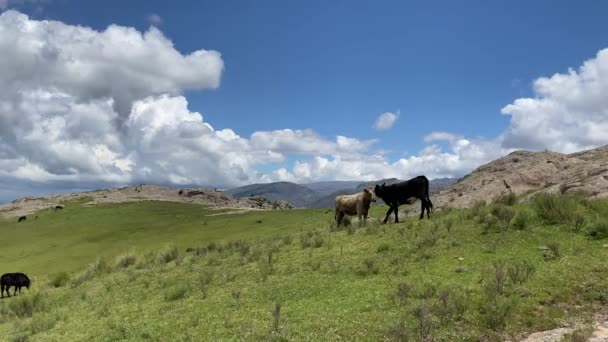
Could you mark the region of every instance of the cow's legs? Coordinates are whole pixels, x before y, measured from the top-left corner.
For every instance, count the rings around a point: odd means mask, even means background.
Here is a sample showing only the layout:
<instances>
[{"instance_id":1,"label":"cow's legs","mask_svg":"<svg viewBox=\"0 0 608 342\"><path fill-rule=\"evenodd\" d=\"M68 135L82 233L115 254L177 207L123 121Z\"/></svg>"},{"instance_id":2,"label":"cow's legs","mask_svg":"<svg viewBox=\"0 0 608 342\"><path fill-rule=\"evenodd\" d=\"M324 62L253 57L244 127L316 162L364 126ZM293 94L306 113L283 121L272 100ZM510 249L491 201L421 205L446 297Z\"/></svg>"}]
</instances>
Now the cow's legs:
<instances>
[{"instance_id":1,"label":"cow's legs","mask_svg":"<svg viewBox=\"0 0 608 342\"><path fill-rule=\"evenodd\" d=\"M4 284L1 284L0 287L0 298L3 298L4 296Z\"/></svg>"},{"instance_id":2,"label":"cow's legs","mask_svg":"<svg viewBox=\"0 0 608 342\"><path fill-rule=\"evenodd\" d=\"M17 294L17 288L19 287L15 286L14 287L14 296L18 295Z\"/></svg>"},{"instance_id":3,"label":"cow's legs","mask_svg":"<svg viewBox=\"0 0 608 342\"><path fill-rule=\"evenodd\" d=\"M345 214L343 212L339 211L337 214L336 218L337 220L337 227L340 227L341 224Z\"/></svg>"},{"instance_id":4,"label":"cow's legs","mask_svg":"<svg viewBox=\"0 0 608 342\"><path fill-rule=\"evenodd\" d=\"M383 219L383 224L387 223L387 221L389 217L393 210L393 207L392 204L389 208L389 209L384 220Z\"/></svg>"},{"instance_id":5,"label":"cow's legs","mask_svg":"<svg viewBox=\"0 0 608 342\"><path fill-rule=\"evenodd\" d=\"M399 206L395 205L393 211L394 209L395 219L395 223L399 223L398 214L398 207Z\"/></svg>"}]
</instances>

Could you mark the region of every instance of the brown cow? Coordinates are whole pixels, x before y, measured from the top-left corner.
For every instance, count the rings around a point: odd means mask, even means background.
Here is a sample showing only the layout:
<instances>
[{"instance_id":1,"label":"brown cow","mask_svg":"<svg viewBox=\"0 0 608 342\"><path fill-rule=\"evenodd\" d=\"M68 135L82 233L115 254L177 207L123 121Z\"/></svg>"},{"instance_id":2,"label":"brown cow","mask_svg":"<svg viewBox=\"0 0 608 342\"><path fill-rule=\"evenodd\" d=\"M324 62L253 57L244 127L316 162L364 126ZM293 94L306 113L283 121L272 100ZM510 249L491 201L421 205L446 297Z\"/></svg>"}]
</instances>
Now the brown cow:
<instances>
[{"instance_id":1,"label":"brown cow","mask_svg":"<svg viewBox=\"0 0 608 342\"><path fill-rule=\"evenodd\" d=\"M372 201L376 202L373 197L373 193L371 189L366 188L362 192L350 195L340 195L335 198L335 217L338 228L340 225L345 215L357 215L359 221L359 225L365 224L370 206Z\"/></svg>"}]
</instances>

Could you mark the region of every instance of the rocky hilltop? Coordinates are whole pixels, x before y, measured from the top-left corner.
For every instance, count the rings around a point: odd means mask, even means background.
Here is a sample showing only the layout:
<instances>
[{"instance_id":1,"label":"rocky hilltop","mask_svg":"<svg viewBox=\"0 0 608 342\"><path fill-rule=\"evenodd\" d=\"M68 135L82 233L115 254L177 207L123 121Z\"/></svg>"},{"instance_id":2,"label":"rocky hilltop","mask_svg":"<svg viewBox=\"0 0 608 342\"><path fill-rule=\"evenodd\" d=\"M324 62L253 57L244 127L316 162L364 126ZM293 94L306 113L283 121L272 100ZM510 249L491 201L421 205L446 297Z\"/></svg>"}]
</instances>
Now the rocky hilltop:
<instances>
[{"instance_id":1,"label":"rocky hilltop","mask_svg":"<svg viewBox=\"0 0 608 342\"><path fill-rule=\"evenodd\" d=\"M0 205L0 215L10 217L14 216L29 215L39 210L48 209L70 201L84 201L86 205L94 205L104 203L116 203L153 200L192 203L214 208L249 209L293 209L292 205L285 201L276 201L261 197L251 197L237 199L226 193L211 189L201 188L179 189L148 185L139 185L113 189L101 190L44 197L24 197L7 204Z\"/></svg>"},{"instance_id":2,"label":"rocky hilltop","mask_svg":"<svg viewBox=\"0 0 608 342\"><path fill-rule=\"evenodd\" d=\"M564 154L553 152L536 152L518 151L479 167L468 175L460 179L449 188L441 192L432 199L436 207L467 207L476 201L484 200L488 202L493 200L500 196L511 192L524 197L530 196L539 191L566 194L581 193L591 198L597 198L608 197L608 145L594 149L570 154Z\"/></svg>"}]
</instances>

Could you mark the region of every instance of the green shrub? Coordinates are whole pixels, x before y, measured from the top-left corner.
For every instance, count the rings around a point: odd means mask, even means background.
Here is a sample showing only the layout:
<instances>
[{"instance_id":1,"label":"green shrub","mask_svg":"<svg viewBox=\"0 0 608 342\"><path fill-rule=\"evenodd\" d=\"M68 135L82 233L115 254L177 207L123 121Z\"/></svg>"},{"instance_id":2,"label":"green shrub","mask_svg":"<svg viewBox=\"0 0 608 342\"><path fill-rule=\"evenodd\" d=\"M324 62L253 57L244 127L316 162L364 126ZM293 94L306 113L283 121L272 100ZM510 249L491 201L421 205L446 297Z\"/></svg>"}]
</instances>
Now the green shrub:
<instances>
[{"instance_id":1,"label":"green shrub","mask_svg":"<svg viewBox=\"0 0 608 342\"><path fill-rule=\"evenodd\" d=\"M608 220L604 219L596 218L596 219L589 223L587 227L587 234L591 237L595 239L599 239L606 238L608 237Z\"/></svg>"},{"instance_id":2,"label":"green shrub","mask_svg":"<svg viewBox=\"0 0 608 342\"><path fill-rule=\"evenodd\" d=\"M510 281L515 284L522 284L526 282L529 278L535 271L533 264L526 260L513 264L507 267L507 275Z\"/></svg>"},{"instance_id":3,"label":"green shrub","mask_svg":"<svg viewBox=\"0 0 608 342\"><path fill-rule=\"evenodd\" d=\"M159 263L164 264L166 264L177 259L179 255L179 253L176 247L171 245L165 247L162 251L160 251L158 255L158 259Z\"/></svg>"},{"instance_id":4,"label":"green shrub","mask_svg":"<svg viewBox=\"0 0 608 342\"><path fill-rule=\"evenodd\" d=\"M34 312L44 312L47 308L47 302L45 297L39 291L31 295L18 296L9 302L9 308L16 316L21 318L28 317L32 317Z\"/></svg>"},{"instance_id":5,"label":"green shrub","mask_svg":"<svg viewBox=\"0 0 608 342\"><path fill-rule=\"evenodd\" d=\"M379 273L379 267L374 259L370 258L365 258L362 262L360 266L356 268L355 272L357 275L364 276L374 274L374 275Z\"/></svg>"},{"instance_id":6,"label":"green shrub","mask_svg":"<svg viewBox=\"0 0 608 342\"><path fill-rule=\"evenodd\" d=\"M123 255L117 258L116 264L116 268L121 269L127 268L135 264L137 260L136 256L130 253L129 254Z\"/></svg>"},{"instance_id":7,"label":"green shrub","mask_svg":"<svg viewBox=\"0 0 608 342\"><path fill-rule=\"evenodd\" d=\"M69 283L70 278L68 273L66 272L60 272L51 276L50 285L56 288L61 287Z\"/></svg>"},{"instance_id":8,"label":"green shrub","mask_svg":"<svg viewBox=\"0 0 608 342\"><path fill-rule=\"evenodd\" d=\"M388 251L389 251L390 247L391 246L387 243L383 243L378 246L377 251L378 253L382 253Z\"/></svg>"},{"instance_id":9,"label":"green shrub","mask_svg":"<svg viewBox=\"0 0 608 342\"><path fill-rule=\"evenodd\" d=\"M511 315L515 306L515 301L499 297L495 298L489 298L480 305L479 311L481 315L481 323L487 328L494 331L502 331L506 326L507 322Z\"/></svg>"},{"instance_id":10,"label":"green shrub","mask_svg":"<svg viewBox=\"0 0 608 342\"><path fill-rule=\"evenodd\" d=\"M517 197L514 193L510 192L508 193L500 196L493 202L495 203L504 205L511 206L515 205L517 202Z\"/></svg>"},{"instance_id":11,"label":"green shrub","mask_svg":"<svg viewBox=\"0 0 608 342\"><path fill-rule=\"evenodd\" d=\"M515 214L515 210L511 207L500 204L494 205L491 211L492 215L496 217L502 224L503 229L508 229L510 223L513 218L514 218Z\"/></svg>"},{"instance_id":12,"label":"green shrub","mask_svg":"<svg viewBox=\"0 0 608 342\"><path fill-rule=\"evenodd\" d=\"M511 226L518 230L525 230L530 224L532 220L532 215L529 210L523 208L518 210L517 211L512 219L510 223Z\"/></svg>"},{"instance_id":13,"label":"green shrub","mask_svg":"<svg viewBox=\"0 0 608 342\"><path fill-rule=\"evenodd\" d=\"M576 199L570 196L566 196L546 193L538 193L532 199L532 206L538 217L548 224L557 224L571 222L577 207L577 203Z\"/></svg>"},{"instance_id":14,"label":"green shrub","mask_svg":"<svg viewBox=\"0 0 608 342\"><path fill-rule=\"evenodd\" d=\"M173 301L184 298L187 294L189 290L188 286L184 283L182 283L172 286L165 290L164 295L164 299L167 301Z\"/></svg>"}]
</instances>

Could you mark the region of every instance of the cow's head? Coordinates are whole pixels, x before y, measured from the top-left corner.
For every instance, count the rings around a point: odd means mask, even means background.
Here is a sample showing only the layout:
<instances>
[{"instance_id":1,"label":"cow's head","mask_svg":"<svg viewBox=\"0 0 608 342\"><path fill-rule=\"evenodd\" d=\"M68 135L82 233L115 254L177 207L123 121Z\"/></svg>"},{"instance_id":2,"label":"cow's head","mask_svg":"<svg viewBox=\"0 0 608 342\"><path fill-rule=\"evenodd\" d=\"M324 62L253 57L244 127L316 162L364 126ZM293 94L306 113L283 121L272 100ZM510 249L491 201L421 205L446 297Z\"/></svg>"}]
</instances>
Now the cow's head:
<instances>
[{"instance_id":1,"label":"cow's head","mask_svg":"<svg viewBox=\"0 0 608 342\"><path fill-rule=\"evenodd\" d=\"M372 188L364 188L364 192L370 196L371 198L371 202L376 202L376 199L374 195L374 190L373 192Z\"/></svg>"},{"instance_id":2,"label":"cow's head","mask_svg":"<svg viewBox=\"0 0 608 342\"><path fill-rule=\"evenodd\" d=\"M375 185L374 192L376 196L381 197L382 197L383 193L384 193L385 183L384 183L380 186L377 184Z\"/></svg>"}]
</instances>

